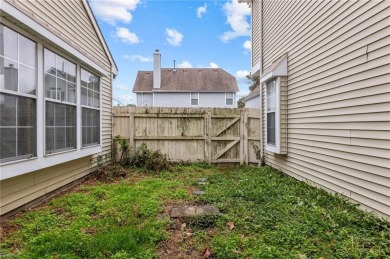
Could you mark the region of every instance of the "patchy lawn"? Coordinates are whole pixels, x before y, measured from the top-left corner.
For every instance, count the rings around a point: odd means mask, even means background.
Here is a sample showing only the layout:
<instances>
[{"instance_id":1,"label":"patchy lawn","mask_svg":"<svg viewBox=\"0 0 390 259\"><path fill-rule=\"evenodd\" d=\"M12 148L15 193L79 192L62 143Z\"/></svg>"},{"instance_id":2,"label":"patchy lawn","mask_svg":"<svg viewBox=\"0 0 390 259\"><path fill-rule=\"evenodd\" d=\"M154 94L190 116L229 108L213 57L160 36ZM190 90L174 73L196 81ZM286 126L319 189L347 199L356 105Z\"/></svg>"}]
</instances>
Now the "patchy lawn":
<instances>
[{"instance_id":1,"label":"patchy lawn","mask_svg":"<svg viewBox=\"0 0 390 259\"><path fill-rule=\"evenodd\" d=\"M324 191L295 180L269 167L260 168L252 167L219 167L199 164L174 166L173 172L166 172L156 177L130 171L125 178L106 182L90 181L40 207L24 213L3 223L1 231L0 257L14 255L23 258L79 258L201 258L204 250L208 247L212 258L273 258L277 257L290 258L390 258L390 222L379 220L370 214L362 212L342 198L331 195ZM199 204L216 205L223 215L216 217L208 217L197 219L170 220L167 214L173 206ZM205 194L201 196L190 195L193 190L204 190ZM203 177L207 178L207 184L199 185L197 179Z\"/></svg>"}]
</instances>

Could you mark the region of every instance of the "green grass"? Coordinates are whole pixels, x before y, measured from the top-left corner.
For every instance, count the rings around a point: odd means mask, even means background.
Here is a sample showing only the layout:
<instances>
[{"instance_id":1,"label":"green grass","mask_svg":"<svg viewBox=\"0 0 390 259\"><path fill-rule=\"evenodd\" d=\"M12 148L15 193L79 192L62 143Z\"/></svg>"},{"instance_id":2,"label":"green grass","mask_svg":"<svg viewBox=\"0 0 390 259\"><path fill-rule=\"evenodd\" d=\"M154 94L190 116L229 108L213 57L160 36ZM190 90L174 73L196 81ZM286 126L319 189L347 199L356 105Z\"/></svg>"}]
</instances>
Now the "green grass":
<instances>
[{"instance_id":1,"label":"green grass","mask_svg":"<svg viewBox=\"0 0 390 259\"><path fill-rule=\"evenodd\" d=\"M361 211L354 205L341 198L293 179L271 168L241 167L222 168L203 164L175 166L173 172L165 172L157 177L147 177L135 182L126 179L110 183L97 183L93 185L82 185L77 191L52 200L48 205L26 213L5 223L18 228L6 237L0 244L0 256L15 256L23 258L152 258L157 256L159 243L170 238L173 222L167 218L159 219L158 215L164 212L165 205L187 201L191 203L201 203L218 206L222 213L221 217L203 220L192 221L185 231L191 231L192 235L187 241L176 244L178 250L195 250L199 255L207 245L211 248L213 257L220 258L297 258L304 256L308 258L390 258L390 223L379 219L370 214ZM202 196L190 196L186 190L190 186L205 190L206 194ZM207 177L208 185L198 187L196 179L201 177ZM236 227L230 231L226 225L230 220Z\"/></svg>"}]
</instances>

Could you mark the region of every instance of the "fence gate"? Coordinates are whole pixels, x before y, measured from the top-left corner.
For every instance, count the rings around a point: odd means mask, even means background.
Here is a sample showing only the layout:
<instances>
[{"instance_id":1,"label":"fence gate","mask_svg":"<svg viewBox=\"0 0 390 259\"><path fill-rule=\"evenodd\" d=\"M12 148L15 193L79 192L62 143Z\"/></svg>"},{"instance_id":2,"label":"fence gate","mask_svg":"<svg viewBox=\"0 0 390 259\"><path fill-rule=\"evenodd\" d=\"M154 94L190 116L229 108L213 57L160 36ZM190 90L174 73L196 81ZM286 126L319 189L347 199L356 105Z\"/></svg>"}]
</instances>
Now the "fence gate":
<instances>
[{"instance_id":1,"label":"fence gate","mask_svg":"<svg viewBox=\"0 0 390 259\"><path fill-rule=\"evenodd\" d=\"M260 144L259 126L259 119L260 113L258 109L234 109L212 108L157 108L135 107L113 107L113 136L120 135L129 139L132 146L137 147L144 143L152 150L160 150L165 153L174 161L187 161L191 162L204 161L214 163L238 163L242 164L253 163L258 163L255 152L252 146Z\"/></svg>"}]
</instances>

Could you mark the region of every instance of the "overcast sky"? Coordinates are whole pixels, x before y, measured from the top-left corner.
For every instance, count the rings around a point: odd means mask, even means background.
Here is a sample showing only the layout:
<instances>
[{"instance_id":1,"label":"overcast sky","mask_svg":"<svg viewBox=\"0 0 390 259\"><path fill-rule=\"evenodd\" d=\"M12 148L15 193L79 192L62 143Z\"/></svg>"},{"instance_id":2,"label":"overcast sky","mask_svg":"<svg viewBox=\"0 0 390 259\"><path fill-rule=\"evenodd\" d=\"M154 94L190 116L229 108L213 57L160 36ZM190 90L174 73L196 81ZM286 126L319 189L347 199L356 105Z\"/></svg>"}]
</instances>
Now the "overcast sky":
<instances>
[{"instance_id":1,"label":"overcast sky","mask_svg":"<svg viewBox=\"0 0 390 259\"><path fill-rule=\"evenodd\" d=\"M177 67L220 67L236 77L238 81L240 90L239 96L248 94L248 84L245 76L249 73L251 65L250 53L251 49L250 38L250 9L246 3L239 4L237 0L221 1L153 0L149 1L131 0L89 0L91 6L119 69L119 74L114 82L113 97L124 104L135 103L135 97L132 90L138 70L153 70L152 56L155 49L159 49L162 56L162 67L173 67L173 60L176 60Z\"/></svg>"}]
</instances>

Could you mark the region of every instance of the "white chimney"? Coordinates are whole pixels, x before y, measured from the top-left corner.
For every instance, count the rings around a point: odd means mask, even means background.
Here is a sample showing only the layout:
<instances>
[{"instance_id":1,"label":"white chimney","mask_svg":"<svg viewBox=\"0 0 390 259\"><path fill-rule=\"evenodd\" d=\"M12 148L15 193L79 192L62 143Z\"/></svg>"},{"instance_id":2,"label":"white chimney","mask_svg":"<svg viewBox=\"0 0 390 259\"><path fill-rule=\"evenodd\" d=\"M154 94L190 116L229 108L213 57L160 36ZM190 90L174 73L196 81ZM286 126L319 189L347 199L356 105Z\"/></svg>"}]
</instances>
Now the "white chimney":
<instances>
[{"instance_id":1,"label":"white chimney","mask_svg":"<svg viewBox=\"0 0 390 259\"><path fill-rule=\"evenodd\" d=\"M161 55L158 49L154 53L154 62L153 79L153 88L155 88L159 89L161 86Z\"/></svg>"}]
</instances>

